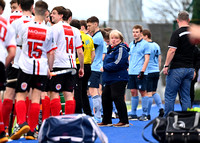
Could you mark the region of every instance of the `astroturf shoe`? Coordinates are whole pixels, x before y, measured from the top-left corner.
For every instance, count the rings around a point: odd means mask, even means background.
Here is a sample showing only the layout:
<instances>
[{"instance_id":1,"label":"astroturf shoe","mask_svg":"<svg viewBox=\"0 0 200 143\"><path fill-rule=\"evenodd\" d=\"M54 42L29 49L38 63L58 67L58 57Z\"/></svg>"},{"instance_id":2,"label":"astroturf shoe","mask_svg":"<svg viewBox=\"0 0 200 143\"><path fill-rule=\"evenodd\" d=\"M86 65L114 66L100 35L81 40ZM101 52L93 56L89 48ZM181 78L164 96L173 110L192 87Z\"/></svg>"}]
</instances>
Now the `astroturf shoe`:
<instances>
[{"instance_id":1,"label":"astroturf shoe","mask_svg":"<svg viewBox=\"0 0 200 143\"><path fill-rule=\"evenodd\" d=\"M164 115L164 109L162 108L160 109L159 110L159 117L163 117Z\"/></svg>"},{"instance_id":2,"label":"astroturf shoe","mask_svg":"<svg viewBox=\"0 0 200 143\"><path fill-rule=\"evenodd\" d=\"M120 122L116 124L113 124L114 127L129 127L129 124L127 123L122 123Z\"/></svg>"},{"instance_id":3,"label":"astroturf shoe","mask_svg":"<svg viewBox=\"0 0 200 143\"><path fill-rule=\"evenodd\" d=\"M111 123L106 123L100 122L102 123L98 123L98 126L103 127L105 126L110 127L114 125Z\"/></svg>"},{"instance_id":4,"label":"astroturf shoe","mask_svg":"<svg viewBox=\"0 0 200 143\"><path fill-rule=\"evenodd\" d=\"M128 118L130 120L138 120L138 119L137 115L129 115Z\"/></svg>"},{"instance_id":5,"label":"astroturf shoe","mask_svg":"<svg viewBox=\"0 0 200 143\"><path fill-rule=\"evenodd\" d=\"M38 136L38 132L37 131L31 132L29 129L29 132L25 134L25 139L28 140L37 140Z\"/></svg>"},{"instance_id":6,"label":"astroturf shoe","mask_svg":"<svg viewBox=\"0 0 200 143\"><path fill-rule=\"evenodd\" d=\"M138 120L141 121L148 121L148 119L146 115L144 114L141 115L143 116L140 116Z\"/></svg>"},{"instance_id":7,"label":"astroturf shoe","mask_svg":"<svg viewBox=\"0 0 200 143\"><path fill-rule=\"evenodd\" d=\"M19 125L16 129L14 133L11 135L10 139L14 140L18 140L23 134L27 133L30 129L29 124L28 126L27 122L23 122L25 123Z\"/></svg>"},{"instance_id":8,"label":"astroturf shoe","mask_svg":"<svg viewBox=\"0 0 200 143\"><path fill-rule=\"evenodd\" d=\"M8 142L8 138L6 137L6 133L4 131L0 133L0 143L3 143Z\"/></svg>"}]
</instances>

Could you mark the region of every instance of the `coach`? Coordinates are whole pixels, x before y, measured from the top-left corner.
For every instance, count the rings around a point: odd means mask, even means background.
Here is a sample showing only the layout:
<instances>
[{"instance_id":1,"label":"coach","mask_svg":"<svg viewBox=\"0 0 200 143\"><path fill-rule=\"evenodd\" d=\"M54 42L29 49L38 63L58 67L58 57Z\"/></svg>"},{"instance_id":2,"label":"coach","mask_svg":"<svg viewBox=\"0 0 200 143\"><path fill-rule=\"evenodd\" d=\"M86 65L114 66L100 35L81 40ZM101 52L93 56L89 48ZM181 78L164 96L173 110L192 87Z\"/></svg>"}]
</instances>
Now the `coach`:
<instances>
[{"instance_id":1,"label":"coach","mask_svg":"<svg viewBox=\"0 0 200 143\"><path fill-rule=\"evenodd\" d=\"M174 110L174 105L177 94L177 92L179 92L181 97L182 106L182 110L186 112L187 108L191 108L190 89L192 78L193 80L194 72L193 63L194 53L193 53L195 46L190 43L188 35L189 35L188 29L189 27L189 14L185 11L183 11L178 14L177 22L179 27L180 28L173 32L170 41L168 48L169 47L163 71L164 74L167 75L166 79L165 100L165 117L169 112Z\"/></svg>"}]
</instances>

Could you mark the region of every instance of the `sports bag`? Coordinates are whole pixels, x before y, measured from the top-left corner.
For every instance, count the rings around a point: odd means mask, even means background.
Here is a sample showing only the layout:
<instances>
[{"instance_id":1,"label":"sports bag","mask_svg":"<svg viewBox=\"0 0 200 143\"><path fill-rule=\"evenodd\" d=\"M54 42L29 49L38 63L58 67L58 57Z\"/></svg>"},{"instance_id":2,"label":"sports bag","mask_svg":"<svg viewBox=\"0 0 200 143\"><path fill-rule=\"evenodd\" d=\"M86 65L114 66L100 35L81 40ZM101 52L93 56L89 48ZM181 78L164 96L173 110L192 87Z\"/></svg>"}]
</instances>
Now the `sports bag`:
<instances>
[{"instance_id":1,"label":"sports bag","mask_svg":"<svg viewBox=\"0 0 200 143\"><path fill-rule=\"evenodd\" d=\"M144 135L144 129L153 124L152 131L152 135L155 139L161 143L180 143L178 142L185 143L195 143L200 142L200 113L198 112L176 111L178 112L173 111L169 113L166 118L162 117L158 117L153 120L150 122L144 127L142 135L144 140L150 142Z\"/></svg>"},{"instance_id":2,"label":"sports bag","mask_svg":"<svg viewBox=\"0 0 200 143\"><path fill-rule=\"evenodd\" d=\"M81 142L94 143L94 142L98 136L102 143L108 143L108 140L105 134L103 133L95 122L91 117L84 114L70 114L72 115L68 115L49 117L48 119L44 120L41 127L39 132L38 139L39 143L61 143L59 142L68 143L77 143Z\"/></svg>"}]
</instances>

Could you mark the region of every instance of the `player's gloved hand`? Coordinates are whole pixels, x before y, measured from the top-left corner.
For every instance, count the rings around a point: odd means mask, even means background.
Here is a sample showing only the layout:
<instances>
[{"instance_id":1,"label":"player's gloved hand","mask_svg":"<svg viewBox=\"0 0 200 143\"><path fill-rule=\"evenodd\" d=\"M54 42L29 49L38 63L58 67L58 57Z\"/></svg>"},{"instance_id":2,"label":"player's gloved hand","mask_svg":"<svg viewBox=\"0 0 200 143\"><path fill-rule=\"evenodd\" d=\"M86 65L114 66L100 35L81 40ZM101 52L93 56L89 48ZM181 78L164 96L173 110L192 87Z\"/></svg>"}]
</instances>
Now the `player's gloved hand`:
<instances>
[{"instance_id":1,"label":"player's gloved hand","mask_svg":"<svg viewBox=\"0 0 200 143\"><path fill-rule=\"evenodd\" d=\"M137 77L139 79L143 79L144 75L144 72L142 70Z\"/></svg>"}]
</instances>

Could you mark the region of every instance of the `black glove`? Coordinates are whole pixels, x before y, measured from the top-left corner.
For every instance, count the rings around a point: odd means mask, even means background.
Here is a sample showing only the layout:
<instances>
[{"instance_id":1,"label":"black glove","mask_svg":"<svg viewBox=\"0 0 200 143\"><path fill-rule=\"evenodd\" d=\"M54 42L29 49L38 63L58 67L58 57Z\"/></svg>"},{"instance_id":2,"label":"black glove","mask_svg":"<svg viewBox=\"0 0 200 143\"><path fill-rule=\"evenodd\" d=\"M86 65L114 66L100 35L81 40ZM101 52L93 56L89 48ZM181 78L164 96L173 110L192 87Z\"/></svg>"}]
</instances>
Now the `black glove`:
<instances>
[{"instance_id":1,"label":"black glove","mask_svg":"<svg viewBox=\"0 0 200 143\"><path fill-rule=\"evenodd\" d=\"M137 77L139 79L143 79L144 75L144 72L142 70Z\"/></svg>"}]
</instances>

